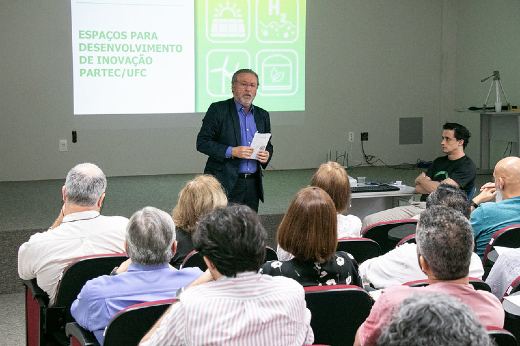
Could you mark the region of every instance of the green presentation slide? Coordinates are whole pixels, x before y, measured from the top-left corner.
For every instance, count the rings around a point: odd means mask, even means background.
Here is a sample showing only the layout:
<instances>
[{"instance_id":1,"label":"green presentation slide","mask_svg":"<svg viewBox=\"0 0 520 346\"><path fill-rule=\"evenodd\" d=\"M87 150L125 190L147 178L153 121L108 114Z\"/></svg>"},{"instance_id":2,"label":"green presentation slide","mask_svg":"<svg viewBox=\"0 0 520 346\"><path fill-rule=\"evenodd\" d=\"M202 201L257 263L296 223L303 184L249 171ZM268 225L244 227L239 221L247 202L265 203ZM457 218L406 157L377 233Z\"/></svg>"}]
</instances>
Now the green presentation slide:
<instances>
[{"instance_id":1,"label":"green presentation slide","mask_svg":"<svg viewBox=\"0 0 520 346\"><path fill-rule=\"evenodd\" d=\"M261 79L254 103L270 111L300 111L305 109L305 0L157 0L147 1L113 0L109 2L97 0L89 1L71 0L74 104L74 114L140 114L205 112L211 103L231 97L231 76L236 69L250 68L256 71Z\"/></svg>"}]
</instances>

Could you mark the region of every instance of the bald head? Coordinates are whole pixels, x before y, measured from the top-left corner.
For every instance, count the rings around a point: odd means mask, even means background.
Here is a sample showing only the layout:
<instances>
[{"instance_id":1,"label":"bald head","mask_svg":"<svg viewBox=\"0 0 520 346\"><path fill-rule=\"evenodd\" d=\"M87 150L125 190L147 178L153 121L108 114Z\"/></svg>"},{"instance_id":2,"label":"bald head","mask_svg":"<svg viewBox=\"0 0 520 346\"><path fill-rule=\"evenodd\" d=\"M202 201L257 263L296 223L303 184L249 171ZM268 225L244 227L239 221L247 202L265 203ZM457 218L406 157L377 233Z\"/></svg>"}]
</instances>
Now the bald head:
<instances>
[{"instance_id":1,"label":"bald head","mask_svg":"<svg viewBox=\"0 0 520 346\"><path fill-rule=\"evenodd\" d=\"M508 157L501 160L496 164L494 172L495 181L495 185L499 188L503 195L504 199L520 196L520 158L516 157Z\"/></svg>"}]
</instances>

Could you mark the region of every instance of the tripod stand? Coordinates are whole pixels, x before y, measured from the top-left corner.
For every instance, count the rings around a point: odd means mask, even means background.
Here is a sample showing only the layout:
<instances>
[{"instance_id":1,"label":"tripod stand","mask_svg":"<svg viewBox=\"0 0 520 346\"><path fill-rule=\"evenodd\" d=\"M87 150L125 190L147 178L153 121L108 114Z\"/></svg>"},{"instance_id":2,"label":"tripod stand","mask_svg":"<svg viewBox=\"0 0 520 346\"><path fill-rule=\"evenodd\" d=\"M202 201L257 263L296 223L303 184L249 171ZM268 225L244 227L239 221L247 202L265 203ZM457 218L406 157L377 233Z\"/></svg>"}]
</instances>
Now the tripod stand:
<instances>
[{"instance_id":1,"label":"tripod stand","mask_svg":"<svg viewBox=\"0 0 520 346\"><path fill-rule=\"evenodd\" d=\"M481 80L481 82L483 82L487 80L492 77L493 77L493 79L489 90L483 107L483 111L487 110L486 109L489 97L494 84L495 84L496 92L496 101L495 108L497 112L501 112L501 108L500 91L501 90L503 94L507 105L507 109L510 110L511 106L507 100L507 97L501 83L499 71L493 71L493 74Z\"/></svg>"}]
</instances>

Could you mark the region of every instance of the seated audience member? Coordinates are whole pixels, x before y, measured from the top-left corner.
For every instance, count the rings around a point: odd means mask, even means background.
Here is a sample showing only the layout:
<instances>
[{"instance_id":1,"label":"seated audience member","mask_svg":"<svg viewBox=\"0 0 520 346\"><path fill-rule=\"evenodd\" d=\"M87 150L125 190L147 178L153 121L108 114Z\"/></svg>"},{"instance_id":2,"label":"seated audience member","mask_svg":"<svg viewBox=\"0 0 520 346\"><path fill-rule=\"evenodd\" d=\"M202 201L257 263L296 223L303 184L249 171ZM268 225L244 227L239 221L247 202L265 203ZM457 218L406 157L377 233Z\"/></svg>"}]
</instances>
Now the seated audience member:
<instances>
[{"instance_id":1,"label":"seated audience member","mask_svg":"<svg viewBox=\"0 0 520 346\"><path fill-rule=\"evenodd\" d=\"M421 195L420 202L415 202L408 206L403 206L389 209L366 216L363 221L362 228L363 229L370 225L380 222L411 218L423 211L425 208L425 202L428 195L436 189L441 182L447 183L457 187L464 191L467 195L473 189L477 170L475 164L464 152L471 136L470 132L462 125L455 123L444 123L443 128L441 147L446 156L436 158L425 173L421 173L415 180L415 192Z\"/></svg>"},{"instance_id":2,"label":"seated audience member","mask_svg":"<svg viewBox=\"0 0 520 346\"><path fill-rule=\"evenodd\" d=\"M72 168L67 175L65 184L62 188L62 197L64 202L58 217L47 232L33 234L28 241L20 246L18 254L18 272L21 279L28 280L36 278L38 286L49 295L49 305L54 305L58 284L67 265L77 259L83 256L124 252L125 229L128 222L127 218L116 216L109 217L100 215L100 209L104 198L107 182L104 174L99 167L90 163L83 163Z\"/></svg>"},{"instance_id":3,"label":"seated audience member","mask_svg":"<svg viewBox=\"0 0 520 346\"><path fill-rule=\"evenodd\" d=\"M227 198L220 184L216 178L210 175L200 175L187 182L185 186L179 193L178 198L178 202L172 212L172 216L176 226L177 251L174 256L171 263L174 267L179 268L186 256L194 250L192 239L192 235L195 230L198 221L200 217L217 207L227 205Z\"/></svg>"},{"instance_id":4,"label":"seated audience member","mask_svg":"<svg viewBox=\"0 0 520 346\"><path fill-rule=\"evenodd\" d=\"M394 284L401 284L416 280L423 280L428 279L426 275L421 269L417 260L417 244L406 243L381 256L369 259L359 265L359 272L365 283L371 283L376 289L384 288ZM426 203L427 209L433 206L438 205L452 208L461 212L466 218L470 219L470 206L465 192L449 184L441 183L437 189L428 196ZM473 252L471 255L471 260L469 270L469 276L481 279L484 274L482 263L478 255Z\"/></svg>"},{"instance_id":5,"label":"seated audience member","mask_svg":"<svg viewBox=\"0 0 520 346\"><path fill-rule=\"evenodd\" d=\"M142 345L308 345L313 343L314 337L310 324L311 315L306 306L303 287L293 280L282 277L273 277L259 274L258 270L264 261L267 235L254 211L243 204L217 208L201 219L193 236L193 240L196 250L201 253L208 267L208 271L185 290L179 290L179 301L170 308L141 341Z\"/></svg>"},{"instance_id":6,"label":"seated audience member","mask_svg":"<svg viewBox=\"0 0 520 346\"><path fill-rule=\"evenodd\" d=\"M87 281L71 307L71 313L78 324L94 333L99 343L103 345L103 334L111 318L120 311L132 305L145 302L174 298L176 291L181 287L188 285L204 273L198 268L187 268L178 270L170 266L169 262L176 247L175 234L175 224L167 213L153 207L145 207L132 215L128 224L125 246L129 259L116 269L110 275L106 275Z\"/></svg>"},{"instance_id":7,"label":"seated audience member","mask_svg":"<svg viewBox=\"0 0 520 346\"><path fill-rule=\"evenodd\" d=\"M389 314L406 298L411 296L415 293L423 294L435 292L446 293L459 299L471 307L481 323L485 326L503 327L504 321L504 311L500 302L494 295L487 291L477 290L470 284L468 275L471 256L473 248L473 233L469 221L459 212L453 209L440 206L432 206L421 213L416 233L417 249L417 257L421 267L428 277L429 286L423 287L412 287L401 285L396 285L385 288L372 308L370 314L357 331L355 345L375 345L383 329L389 322L384 318Z\"/></svg>"},{"instance_id":8,"label":"seated audience member","mask_svg":"<svg viewBox=\"0 0 520 346\"><path fill-rule=\"evenodd\" d=\"M351 194L351 189L348 174L342 166L335 162L329 162L322 164L314 175L311 181L311 186L319 187L329 194L333 201L337 212L337 219L338 239L354 237L360 237L361 227L361 221L357 216L351 215L345 215L348 211Z\"/></svg>"},{"instance_id":9,"label":"seated audience member","mask_svg":"<svg viewBox=\"0 0 520 346\"><path fill-rule=\"evenodd\" d=\"M473 198L472 205L474 209L472 213L471 223L473 228L476 245L475 252L482 258L488 244L494 233L504 227L520 223L520 158L516 157L508 157L501 160L496 164L493 175L495 183L488 183L483 186L479 195ZM485 203L495 197L496 195L496 203L491 202Z\"/></svg>"},{"instance_id":10,"label":"seated audience member","mask_svg":"<svg viewBox=\"0 0 520 346\"><path fill-rule=\"evenodd\" d=\"M323 189L316 187L309 187L299 191L289 207L288 211L282 220L277 232L277 240L281 248L295 256L291 259L286 261L269 261L262 266L261 273L273 276L284 276L294 279L304 286L347 284L362 286L357 269L357 264L348 253L341 251L336 252L337 244L337 221L336 210L330 197Z\"/></svg>"},{"instance_id":11,"label":"seated audience member","mask_svg":"<svg viewBox=\"0 0 520 346\"><path fill-rule=\"evenodd\" d=\"M486 283L490 286L492 293L501 301L509 285L520 275L520 249L512 249L505 252L500 255L495 263L486 279Z\"/></svg>"},{"instance_id":12,"label":"seated audience member","mask_svg":"<svg viewBox=\"0 0 520 346\"><path fill-rule=\"evenodd\" d=\"M311 186L315 186L323 189L332 199L336 208L337 216L337 239L343 238L360 237L361 227L361 221L357 216L351 215L342 215L348 211L348 206L350 202L351 191L349 178L344 168L337 163L329 161L318 168L311 181ZM292 255L278 246L277 249L277 256L279 260L284 261L292 259Z\"/></svg>"},{"instance_id":13,"label":"seated audience member","mask_svg":"<svg viewBox=\"0 0 520 346\"><path fill-rule=\"evenodd\" d=\"M494 345L486 330L478 320L470 307L456 298L442 293L432 293L423 295L415 295L406 299L400 304L400 308L387 328L383 328L381 335L376 343L380 346L433 346L446 345L469 346L490 346Z\"/></svg>"}]
</instances>

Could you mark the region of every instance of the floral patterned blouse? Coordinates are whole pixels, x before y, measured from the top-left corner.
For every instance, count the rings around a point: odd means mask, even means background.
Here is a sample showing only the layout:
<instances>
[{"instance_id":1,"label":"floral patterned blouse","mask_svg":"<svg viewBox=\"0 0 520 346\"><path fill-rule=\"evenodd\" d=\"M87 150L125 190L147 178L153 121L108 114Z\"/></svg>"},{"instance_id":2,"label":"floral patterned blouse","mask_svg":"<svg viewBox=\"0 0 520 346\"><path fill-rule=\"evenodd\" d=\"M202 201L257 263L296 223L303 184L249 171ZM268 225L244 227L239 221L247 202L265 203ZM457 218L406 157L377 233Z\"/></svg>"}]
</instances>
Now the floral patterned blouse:
<instances>
[{"instance_id":1,"label":"floral patterned blouse","mask_svg":"<svg viewBox=\"0 0 520 346\"><path fill-rule=\"evenodd\" d=\"M260 270L260 273L275 276L283 276L291 278L297 281L304 287L311 286L348 284L363 287L361 279L358 273L358 264L348 252L339 251L334 254L332 259L323 263L309 261L305 262L294 258L287 261L269 261L264 264Z\"/></svg>"}]
</instances>

